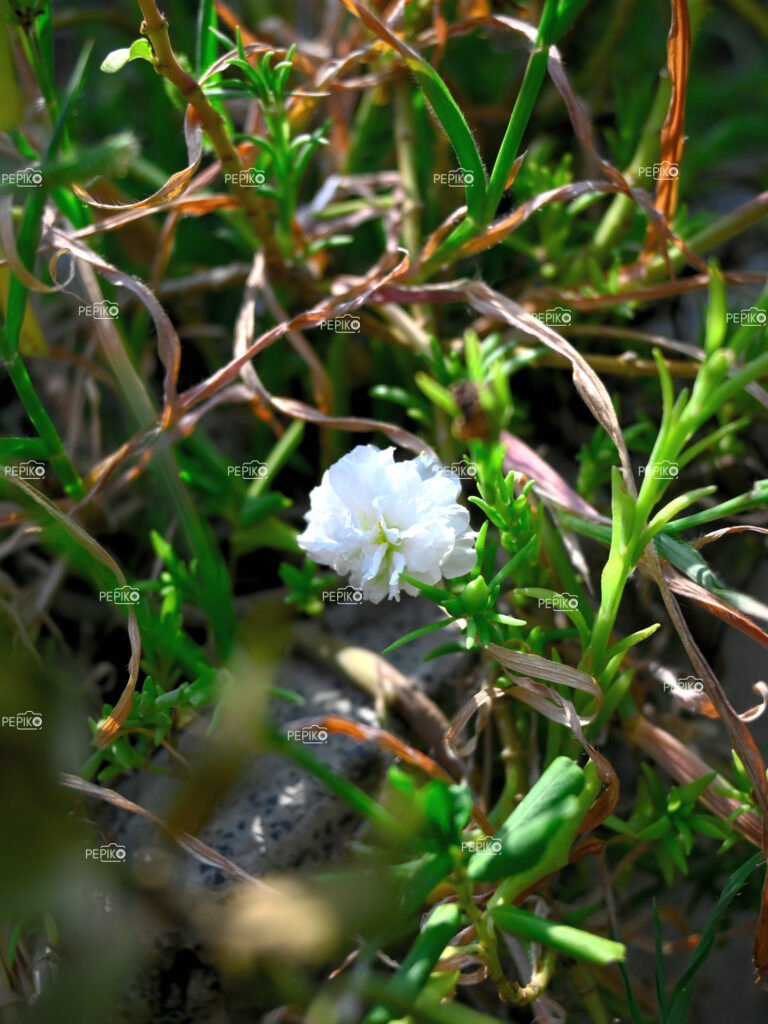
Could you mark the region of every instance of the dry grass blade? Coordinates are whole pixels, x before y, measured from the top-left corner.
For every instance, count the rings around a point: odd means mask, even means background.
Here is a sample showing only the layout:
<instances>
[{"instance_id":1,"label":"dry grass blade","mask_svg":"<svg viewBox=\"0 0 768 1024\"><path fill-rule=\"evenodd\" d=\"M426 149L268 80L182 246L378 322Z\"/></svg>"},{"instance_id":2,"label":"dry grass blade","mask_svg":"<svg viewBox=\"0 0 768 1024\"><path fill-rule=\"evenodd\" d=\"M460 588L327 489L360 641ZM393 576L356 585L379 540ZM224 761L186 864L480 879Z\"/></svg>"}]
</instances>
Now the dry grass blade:
<instances>
[{"instance_id":1,"label":"dry grass blade","mask_svg":"<svg viewBox=\"0 0 768 1024\"><path fill-rule=\"evenodd\" d=\"M690 18L687 0L671 0L671 22L667 45L667 60L672 89L668 111L662 128L660 152L661 163L673 166L676 171L658 180L654 205L668 222L676 211L679 188L679 165L685 142L684 127L687 84L691 51L691 37ZM646 257L658 244L658 232L652 228L648 232L644 249Z\"/></svg>"},{"instance_id":2,"label":"dry grass blade","mask_svg":"<svg viewBox=\"0 0 768 1024\"><path fill-rule=\"evenodd\" d=\"M380 431L400 446L417 454L425 453L433 457L437 457L435 452L424 440L408 431L388 422L358 417L336 417L325 415L318 410L297 400L285 397L270 396L270 402L273 407L287 416L326 427L353 432L367 432Z\"/></svg>"},{"instance_id":3,"label":"dry grass blade","mask_svg":"<svg viewBox=\"0 0 768 1024\"><path fill-rule=\"evenodd\" d=\"M57 282L53 285L46 285L39 281L29 269L25 266L18 253L13 225L13 197L9 195L0 197L0 244L4 258L4 263L8 265L13 273L24 286L31 291L39 293L53 293L65 290L74 278L74 271L70 266L70 271L65 281L57 281L55 277L56 267L62 251L55 252L51 260L50 267L52 279Z\"/></svg>"},{"instance_id":4,"label":"dry grass blade","mask_svg":"<svg viewBox=\"0 0 768 1024\"><path fill-rule=\"evenodd\" d=\"M667 731L648 721L644 716L639 715L626 722L625 734L669 774L677 783L684 785L711 773L713 769L688 747ZM718 775L704 792L701 799L704 805L723 820L727 820L738 808L737 802L716 791L726 785L724 780ZM757 848L762 848L762 819L752 811L747 811L734 818L734 828Z\"/></svg>"},{"instance_id":5,"label":"dry grass blade","mask_svg":"<svg viewBox=\"0 0 768 1024\"><path fill-rule=\"evenodd\" d=\"M524 674L582 691L595 698L597 704L596 712L602 704L602 692L594 677L583 671L536 655L507 649L496 644L489 644L486 650L507 669L516 674Z\"/></svg>"},{"instance_id":6,"label":"dry grass blade","mask_svg":"<svg viewBox=\"0 0 768 1024\"><path fill-rule=\"evenodd\" d=\"M111 789L95 785L74 775L62 774L61 781L63 786L126 811L144 817L166 833L175 842L199 862L216 868L237 881L244 882L272 891L270 886L246 872L229 859L191 834L183 830L171 828L165 821L144 808Z\"/></svg>"},{"instance_id":7,"label":"dry grass blade","mask_svg":"<svg viewBox=\"0 0 768 1024\"><path fill-rule=\"evenodd\" d=\"M531 289L524 292L521 299L535 308L545 309L553 300L567 302L572 309L587 313L597 312L626 302L644 304L709 288L709 275L702 273L642 287L626 287L608 295L589 296L570 291L565 292L548 287ZM736 286L754 284L765 285L768 275L757 272L730 272L722 274L724 281L730 285ZM768 204L763 208L768 210Z\"/></svg>"},{"instance_id":8,"label":"dry grass blade","mask_svg":"<svg viewBox=\"0 0 768 1024\"><path fill-rule=\"evenodd\" d=\"M201 383L189 389L180 396L179 405L180 412L187 412L195 405L208 398L226 385L233 383L240 374L241 368L258 354L279 340L290 331L314 327L327 319L355 311L367 303L376 292L407 272L410 263L406 254L394 267L387 269L387 265L392 263L392 256L386 255L379 263L371 269L365 279L344 294L335 296L292 318L277 325L266 332L242 353Z\"/></svg>"},{"instance_id":9,"label":"dry grass blade","mask_svg":"<svg viewBox=\"0 0 768 1024\"><path fill-rule=\"evenodd\" d=\"M523 474L527 478L534 481L534 491L546 501L595 522L610 523L609 519L601 515L596 509L577 494L551 465L519 438L507 432L502 432L501 440L505 447L504 470Z\"/></svg>"},{"instance_id":10,"label":"dry grass blade","mask_svg":"<svg viewBox=\"0 0 768 1024\"><path fill-rule=\"evenodd\" d=\"M579 726L587 725L594 721L603 704L603 694L596 680L586 672L531 654L511 650L492 643L486 649L514 678L516 686L503 692L534 708L550 720L573 728L574 721ZM534 679L542 679L586 693L594 699L594 706L590 714L582 717L576 714L572 704L564 700L559 693Z\"/></svg>"},{"instance_id":11,"label":"dry grass blade","mask_svg":"<svg viewBox=\"0 0 768 1024\"><path fill-rule=\"evenodd\" d=\"M676 594L693 600L703 608L723 621L738 629L763 646L768 648L768 633L764 632L752 619L708 590L682 574L670 566L664 564L663 571L665 580L670 589ZM645 569L642 562L640 568ZM647 575L653 575L648 570Z\"/></svg>"},{"instance_id":12,"label":"dry grass blade","mask_svg":"<svg viewBox=\"0 0 768 1024\"><path fill-rule=\"evenodd\" d=\"M437 779L450 784L455 781L451 774L434 760L398 738L386 730L366 725L338 716L325 716L319 719L307 720L307 724L316 725L333 733L351 736L357 739L375 743L380 749L385 750L422 771L430 778ZM494 830L480 807L473 803L473 815L480 826L488 835L492 835Z\"/></svg>"},{"instance_id":13,"label":"dry grass blade","mask_svg":"<svg viewBox=\"0 0 768 1024\"><path fill-rule=\"evenodd\" d=\"M18 487L53 519L85 550L97 561L109 569L117 580L120 587L126 586L127 582L120 566L106 550L78 524L41 493L19 477L6 478ZM141 639L138 625L134 611L128 610L128 631L131 653L128 669L129 676L117 705L104 723L100 725L95 736L95 742L98 747L106 746L130 713L139 672L141 656Z\"/></svg>"},{"instance_id":14,"label":"dry grass blade","mask_svg":"<svg viewBox=\"0 0 768 1024\"><path fill-rule=\"evenodd\" d=\"M578 351L563 337L528 313L517 303L481 282L469 282L465 289L465 300L476 310L517 328L566 358L572 366L574 385L592 413L614 442L620 456L625 483L631 495L637 494L628 452L610 396L603 382Z\"/></svg>"},{"instance_id":15,"label":"dry grass blade","mask_svg":"<svg viewBox=\"0 0 768 1024\"><path fill-rule=\"evenodd\" d=\"M116 287L129 289L146 309L153 321L157 334L158 354L164 369L164 400L162 423L164 427L172 422L177 399L176 388L181 358L181 345L172 321L150 288L137 278L122 272L104 259L83 243L74 239L67 233L52 227L48 232L54 243L73 257L81 260ZM100 327L106 321L97 321Z\"/></svg>"},{"instance_id":16,"label":"dry grass blade","mask_svg":"<svg viewBox=\"0 0 768 1024\"><path fill-rule=\"evenodd\" d=\"M706 534L691 541L691 546L698 549L731 534L736 534L746 532L751 532L763 535L768 534L768 528L763 527L753 524L741 524L723 528ZM768 617L768 607L766 607L766 617Z\"/></svg>"},{"instance_id":17,"label":"dry grass blade","mask_svg":"<svg viewBox=\"0 0 768 1024\"><path fill-rule=\"evenodd\" d=\"M170 201L178 199L188 188L200 164L202 153L203 132L201 123L190 106L184 119L184 131L187 150L188 166L170 176L163 186L146 199L126 204L108 204L99 201L79 185L73 185L73 191L88 205L102 210L115 211L147 211L154 210Z\"/></svg>"}]
</instances>

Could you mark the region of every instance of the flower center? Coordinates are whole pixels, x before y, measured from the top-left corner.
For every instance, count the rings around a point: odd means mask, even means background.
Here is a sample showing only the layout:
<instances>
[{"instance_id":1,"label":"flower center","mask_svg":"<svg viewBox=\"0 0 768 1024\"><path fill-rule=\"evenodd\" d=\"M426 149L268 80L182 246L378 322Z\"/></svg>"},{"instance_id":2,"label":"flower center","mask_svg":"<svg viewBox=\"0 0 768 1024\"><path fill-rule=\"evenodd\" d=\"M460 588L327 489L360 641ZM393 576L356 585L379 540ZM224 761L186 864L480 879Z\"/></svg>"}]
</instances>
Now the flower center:
<instances>
[{"instance_id":1,"label":"flower center","mask_svg":"<svg viewBox=\"0 0 768 1024\"><path fill-rule=\"evenodd\" d=\"M377 527L376 542L380 544L385 544L389 547L394 548L399 547L402 542L399 529L395 527L390 528L386 524L382 516L379 516Z\"/></svg>"}]
</instances>

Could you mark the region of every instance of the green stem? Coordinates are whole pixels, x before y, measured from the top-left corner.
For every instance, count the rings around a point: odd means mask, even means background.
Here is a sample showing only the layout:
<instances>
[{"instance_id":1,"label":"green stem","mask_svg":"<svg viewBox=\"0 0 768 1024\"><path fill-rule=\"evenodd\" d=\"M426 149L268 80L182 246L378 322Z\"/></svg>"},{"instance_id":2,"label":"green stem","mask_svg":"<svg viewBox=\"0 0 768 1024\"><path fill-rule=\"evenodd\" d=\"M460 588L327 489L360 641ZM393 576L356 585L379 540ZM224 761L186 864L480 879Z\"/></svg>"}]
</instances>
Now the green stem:
<instances>
[{"instance_id":1,"label":"green stem","mask_svg":"<svg viewBox=\"0 0 768 1024\"><path fill-rule=\"evenodd\" d=\"M626 583L640 558L645 545L645 531L652 512L663 496L669 481L647 473L634 504L631 526L624 535L614 527L610 552L603 574L600 605L592 632L589 650L585 654L584 663L598 679L606 667L606 654ZM705 383L718 373L715 362L719 351L701 365L691 397L675 423L662 427L649 461L649 465L664 460L676 462L690 439L723 404L749 384L768 373L768 352L764 353L710 389Z\"/></svg>"},{"instance_id":2,"label":"green stem","mask_svg":"<svg viewBox=\"0 0 768 1024\"><path fill-rule=\"evenodd\" d=\"M65 450L57 430L40 399L21 356L17 351L8 358L6 354L10 349L10 342L4 328L0 327L0 345L9 376L29 418L45 446L46 454L66 493L76 499L82 498L85 493L83 482Z\"/></svg>"},{"instance_id":3,"label":"green stem","mask_svg":"<svg viewBox=\"0 0 768 1024\"><path fill-rule=\"evenodd\" d=\"M628 168L624 172L626 177L637 178L639 169L653 163L659 148L659 135L668 107L671 90L670 79L665 77L660 79L652 106L642 130L641 136ZM590 249L590 255L599 261L614 252L618 240L626 228L637 206L627 195L616 195L612 201L597 228Z\"/></svg>"},{"instance_id":4,"label":"green stem","mask_svg":"<svg viewBox=\"0 0 768 1024\"><path fill-rule=\"evenodd\" d=\"M495 932L489 927L483 913L474 901L471 886L465 875L463 864L458 850L454 848L452 852L454 863L453 879L456 892L461 907L475 928L479 942L482 947L488 970L488 975L503 1000L515 1003L520 1003L519 993L520 986L506 978L500 961Z\"/></svg>"},{"instance_id":5,"label":"green stem","mask_svg":"<svg viewBox=\"0 0 768 1024\"><path fill-rule=\"evenodd\" d=\"M403 217L403 232L406 248L412 261L416 260L421 249L421 214L423 206L419 189L417 165L415 154L416 133L414 123L411 91L405 80L398 80L394 87L395 115L395 139L398 165L405 195L405 205ZM432 308L427 304L414 304L412 310L414 317L420 324L434 327L434 317Z\"/></svg>"},{"instance_id":6,"label":"green stem","mask_svg":"<svg viewBox=\"0 0 768 1024\"><path fill-rule=\"evenodd\" d=\"M179 64L170 41L167 21L153 0L138 0L144 20L141 30L151 43L155 56L154 66L157 73L166 78L178 89L185 101L193 107L216 153L226 180L231 183L231 190L237 197L257 238L261 241L268 254L279 262L280 255L272 230L265 201L251 189L239 184L239 174L242 168L238 152L228 132L224 119L211 103L194 77L184 70Z\"/></svg>"},{"instance_id":7,"label":"green stem","mask_svg":"<svg viewBox=\"0 0 768 1024\"><path fill-rule=\"evenodd\" d=\"M604 1004L594 980L593 974L585 964L576 962L570 969L571 978L589 1016L591 1024L610 1024L610 1019Z\"/></svg>"},{"instance_id":8,"label":"green stem","mask_svg":"<svg viewBox=\"0 0 768 1024\"><path fill-rule=\"evenodd\" d=\"M537 46L530 55L521 87L515 102L491 175L487 192L483 224L478 224L469 218L460 223L438 249L434 255L423 267L423 274L427 277L442 265L467 241L473 237L493 219L505 190L512 167L518 155L521 142L546 75L549 47Z\"/></svg>"},{"instance_id":9,"label":"green stem","mask_svg":"<svg viewBox=\"0 0 768 1024\"><path fill-rule=\"evenodd\" d=\"M48 447L41 438L21 437L23 438L0 438L0 457L5 456L13 458L44 459L48 458L49 452Z\"/></svg>"},{"instance_id":10,"label":"green stem","mask_svg":"<svg viewBox=\"0 0 768 1024\"><path fill-rule=\"evenodd\" d=\"M515 102L509 122L491 174L486 197L485 216L486 223L490 222L495 215L504 192L511 169L518 155L521 142L546 75L549 47L538 47L531 52L521 87Z\"/></svg>"}]
</instances>

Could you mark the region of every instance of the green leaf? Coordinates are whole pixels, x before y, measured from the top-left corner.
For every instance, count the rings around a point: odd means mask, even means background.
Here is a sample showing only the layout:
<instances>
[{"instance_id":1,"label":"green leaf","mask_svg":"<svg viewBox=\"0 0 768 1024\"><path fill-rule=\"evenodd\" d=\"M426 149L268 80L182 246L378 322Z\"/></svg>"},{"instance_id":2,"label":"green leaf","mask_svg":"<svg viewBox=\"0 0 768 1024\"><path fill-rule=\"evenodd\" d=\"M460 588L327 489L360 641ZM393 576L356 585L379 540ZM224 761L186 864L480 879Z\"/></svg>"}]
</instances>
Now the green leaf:
<instances>
[{"instance_id":1,"label":"green leaf","mask_svg":"<svg viewBox=\"0 0 768 1024\"><path fill-rule=\"evenodd\" d=\"M469 216L479 223L483 220L487 180L484 167L472 133L461 110L452 96L447 86L434 68L422 58L420 54L395 35L369 10L353 0L344 0L346 6L373 32L386 42L403 57L445 132L455 152L464 177L466 199Z\"/></svg>"},{"instance_id":2,"label":"green leaf","mask_svg":"<svg viewBox=\"0 0 768 1024\"><path fill-rule=\"evenodd\" d=\"M460 926L461 912L457 904L443 904L436 907L431 913L422 930L396 972L388 984L388 994L404 1001L411 1001L416 999L428 980L445 947ZM391 1012L380 1005L373 1008L364 1018L363 1024L387 1024L391 1019Z\"/></svg>"},{"instance_id":3,"label":"green leaf","mask_svg":"<svg viewBox=\"0 0 768 1024\"><path fill-rule=\"evenodd\" d=\"M579 827L599 788L593 765L583 769L568 757L560 756L553 761L494 836L497 844L488 844L469 859L466 875L473 881L495 881L506 878L504 897L509 899L509 890L521 891L542 877L562 867L567 863L570 849Z\"/></svg>"},{"instance_id":4,"label":"green leaf","mask_svg":"<svg viewBox=\"0 0 768 1024\"><path fill-rule=\"evenodd\" d=\"M717 263L713 260L710 264L709 298L707 312L704 348L707 355L709 355L722 346L725 339L727 323L726 317L727 311L727 292L723 278Z\"/></svg>"},{"instance_id":5,"label":"green leaf","mask_svg":"<svg viewBox=\"0 0 768 1024\"><path fill-rule=\"evenodd\" d=\"M217 50L217 41L215 33L217 22L216 6L214 0L200 0L198 12L196 42L195 53L197 74L199 78L215 61Z\"/></svg>"},{"instance_id":6,"label":"green leaf","mask_svg":"<svg viewBox=\"0 0 768 1024\"><path fill-rule=\"evenodd\" d=\"M118 73L128 62L139 59L154 63L154 56L148 39L141 38L134 41L130 48L123 48L112 51L105 57L100 66L101 71L110 74Z\"/></svg>"},{"instance_id":7,"label":"green leaf","mask_svg":"<svg viewBox=\"0 0 768 1024\"><path fill-rule=\"evenodd\" d=\"M154 56L151 45L147 39L143 37L134 41L131 46L129 52L131 61L139 59L154 63Z\"/></svg>"},{"instance_id":8,"label":"green leaf","mask_svg":"<svg viewBox=\"0 0 768 1024\"><path fill-rule=\"evenodd\" d=\"M358 990L362 995L385 1004L390 1012L386 1020L399 1021L405 1017L416 1024L497 1024L498 1019L479 1012L466 1005L453 1002L437 1002L433 996L425 992L415 1003L409 999L405 999L389 988L389 979L383 979L370 973L364 980L358 983Z\"/></svg>"},{"instance_id":9,"label":"green leaf","mask_svg":"<svg viewBox=\"0 0 768 1024\"><path fill-rule=\"evenodd\" d=\"M669 793L668 804L670 810L676 810L678 806L684 803L692 804L696 802L716 777L716 772L712 772L701 776L686 785L678 786L672 786Z\"/></svg>"},{"instance_id":10,"label":"green leaf","mask_svg":"<svg viewBox=\"0 0 768 1024\"><path fill-rule=\"evenodd\" d=\"M491 910L490 915L499 928L511 935L529 942L541 943L569 956L595 964L602 965L624 960L626 956L626 947L621 943L598 936L584 930L536 916L518 907L504 906Z\"/></svg>"},{"instance_id":11,"label":"green leaf","mask_svg":"<svg viewBox=\"0 0 768 1024\"><path fill-rule=\"evenodd\" d=\"M606 657L608 661L618 656L623 654L632 647L642 642L656 632L660 627L660 623L655 623L650 626L634 632L612 646L608 650Z\"/></svg>"},{"instance_id":12,"label":"green leaf","mask_svg":"<svg viewBox=\"0 0 768 1024\"><path fill-rule=\"evenodd\" d=\"M758 852L742 865L728 880L713 911L702 930L699 942L691 957L688 967L675 985L670 999L668 1012L660 1024L685 1024L690 1018L690 1006L695 978L703 966L712 948L720 922L731 904L754 870L764 863L764 855Z\"/></svg>"},{"instance_id":13,"label":"green leaf","mask_svg":"<svg viewBox=\"0 0 768 1024\"><path fill-rule=\"evenodd\" d=\"M452 620L446 618L439 621L424 626L410 632L386 647L381 654L385 655L418 638L441 629L450 624Z\"/></svg>"},{"instance_id":14,"label":"green leaf","mask_svg":"<svg viewBox=\"0 0 768 1024\"><path fill-rule=\"evenodd\" d=\"M446 842L456 841L461 831L467 824L471 816L472 808L471 792L466 784L449 786L438 779L426 786L423 795L425 815L430 823Z\"/></svg>"},{"instance_id":15,"label":"green leaf","mask_svg":"<svg viewBox=\"0 0 768 1024\"><path fill-rule=\"evenodd\" d=\"M450 874L453 864L450 852L445 850L427 854L418 861L405 887L399 912L403 916L407 916L419 909L435 887L439 884Z\"/></svg>"},{"instance_id":16,"label":"green leaf","mask_svg":"<svg viewBox=\"0 0 768 1024\"><path fill-rule=\"evenodd\" d=\"M450 391L425 373L417 372L414 377L414 382L425 395L432 401L434 405L446 412L451 417L456 418L459 414L458 407Z\"/></svg>"},{"instance_id":17,"label":"green leaf","mask_svg":"<svg viewBox=\"0 0 768 1024\"><path fill-rule=\"evenodd\" d=\"M644 548L648 541L661 530L684 509L705 497L716 492L717 486L711 485L688 492L677 497L661 508L643 531L639 545Z\"/></svg>"},{"instance_id":18,"label":"green leaf","mask_svg":"<svg viewBox=\"0 0 768 1024\"><path fill-rule=\"evenodd\" d=\"M669 834L671 827L669 818L665 815L639 831L638 838L644 841L649 841L658 840Z\"/></svg>"},{"instance_id":19,"label":"green leaf","mask_svg":"<svg viewBox=\"0 0 768 1024\"><path fill-rule=\"evenodd\" d=\"M122 48L110 52L100 65L100 70L106 73L116 73L124 67L130 59L130 48Z\"/></svg>"}]
</instances>

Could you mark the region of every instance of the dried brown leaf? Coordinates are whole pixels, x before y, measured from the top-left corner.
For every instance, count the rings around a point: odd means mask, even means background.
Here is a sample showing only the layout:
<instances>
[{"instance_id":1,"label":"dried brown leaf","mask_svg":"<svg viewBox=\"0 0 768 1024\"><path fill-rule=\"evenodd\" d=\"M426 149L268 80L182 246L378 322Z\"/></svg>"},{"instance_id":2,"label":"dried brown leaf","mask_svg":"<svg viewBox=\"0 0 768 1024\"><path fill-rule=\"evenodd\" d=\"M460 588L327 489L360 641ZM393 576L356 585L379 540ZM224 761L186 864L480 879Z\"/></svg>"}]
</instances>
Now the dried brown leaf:
<instances>
[{"instance_id":1,"label":"dried brown leaf","mask_svg":"<svg viewBox=\"0 0 768 1024\"><path fill-rule=\"evenodd\" d=\"M246 882L264 889L271 889L268 885L237 866L234 862L186 831L172 828L163 820L144 808L111 789L93 784L74 775L62 774L60 778L63 786L77 791L87 796L145 818L169 835L174 841L199 862L217 868L237 881Z\"/></svg>"},{"instance_id":2,"label":"dried brown leaf","mask_svg":"<svg viewBox=\"0 0 768 1024\"><path fill-rule=\"evenodd\" d=\"M187 150L188 165L171 176L162 187L146 199L131 203L121 204L106 204L99 201L79 185L73 183L72 188L76 195L90 206L99 209L113 211L128 211L153 210L181 196L189 186L200 164L202 153L203 133L202 126L197 116L190 106L187 111L184 121L184 131Z\"/></svg>"}]
</instances>

